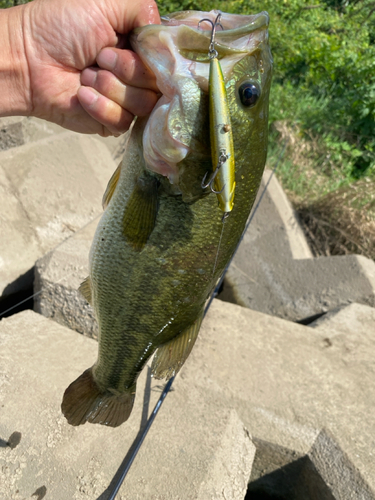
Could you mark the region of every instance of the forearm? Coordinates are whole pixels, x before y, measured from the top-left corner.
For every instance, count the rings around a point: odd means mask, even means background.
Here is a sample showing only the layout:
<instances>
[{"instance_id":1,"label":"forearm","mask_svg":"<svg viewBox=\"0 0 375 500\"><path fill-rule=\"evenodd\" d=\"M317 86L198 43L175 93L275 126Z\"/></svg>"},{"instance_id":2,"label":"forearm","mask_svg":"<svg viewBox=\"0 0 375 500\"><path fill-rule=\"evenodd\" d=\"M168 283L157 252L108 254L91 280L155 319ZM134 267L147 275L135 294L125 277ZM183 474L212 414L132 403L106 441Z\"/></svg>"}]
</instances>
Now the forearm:
<instances>
[{"instance_id":1,"label":"forearm","mask_svg":"<svg viewBox=\"0 0 375 500\"><path fill-rule=\"evenodd\" d=\"M21 6L0 10L0 116L21 115L29 115L31 112L30 86L27 62L25 55L23 33L23 20L27 6L22 4Z\"/></svg>"}]
</instances>

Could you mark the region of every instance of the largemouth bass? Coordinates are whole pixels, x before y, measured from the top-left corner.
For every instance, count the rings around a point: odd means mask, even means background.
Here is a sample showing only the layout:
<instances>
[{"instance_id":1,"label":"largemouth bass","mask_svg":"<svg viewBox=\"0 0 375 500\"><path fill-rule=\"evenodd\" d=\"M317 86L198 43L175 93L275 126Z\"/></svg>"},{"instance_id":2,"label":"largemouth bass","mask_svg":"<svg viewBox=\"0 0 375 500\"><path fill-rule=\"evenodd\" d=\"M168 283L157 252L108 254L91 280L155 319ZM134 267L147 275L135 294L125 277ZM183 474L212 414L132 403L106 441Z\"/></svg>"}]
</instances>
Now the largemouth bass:
<instances>
[{"instance_id":1,"label":"largemouth bass","mask_svg":"<svg viewBox=\"0 0 375 500\"><path fill-rule=\"evenodd\" d=\"M205 17L215 22L218 12L203 12L188 11L173 14L163 20L161 25L151 25L136 29L131 38L132 47L155 74L162 95L149 117L137 120L130 132L123 161L110 180L104 198L105 211L99 223L90 252L89 276L79 289L94 308L99 327L99 350L97 362L66 389L62 404L62 411L70 424L98 423L115 427L129 418L134 402L137 378L151 355L155 354L152 365L153 375L157 378L169 378L177 373L190 353L199 332L205 303L232 255L242 234L259 186L267 154L268 105L272 60L268 42L268 16L265 12L252 16L222 14L220 21L223 29L216 31L215 46L223 73L231 122L235 159L235 193L233 209L223 224L217 196L208 189L202 189L202 179L214 171L211 162L208 100L210 25L198 22Z\"/></svg>"}]
</instances>

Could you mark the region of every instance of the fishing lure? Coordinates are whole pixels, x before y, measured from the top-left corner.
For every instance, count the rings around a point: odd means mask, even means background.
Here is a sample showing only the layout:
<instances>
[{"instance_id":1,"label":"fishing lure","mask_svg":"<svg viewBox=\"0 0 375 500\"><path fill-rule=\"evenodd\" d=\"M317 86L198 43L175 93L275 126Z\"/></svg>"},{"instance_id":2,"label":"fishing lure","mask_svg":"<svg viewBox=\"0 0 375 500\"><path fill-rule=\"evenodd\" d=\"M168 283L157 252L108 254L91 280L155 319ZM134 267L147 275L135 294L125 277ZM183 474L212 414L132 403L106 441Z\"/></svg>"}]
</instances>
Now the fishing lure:
<instances>
[{"instance_id":1,"label":"fishing lure","mask_svg":"<svg viewBox=\"0 0 375 500\"><path fill-rule=\"evenodd\" d=\"M212 31L208 55L210 59L209 78L209 108L210 130L211 152L213 172L206 183L207 173L202 181L202 189L209 187L217 196L220 209L224 212L223 222L233 208L234 202L235 180L235 165L233 139L228 103L224 79L220 63L218 57L218 53L215 48L215 34L217 26L223 27L220 23L221 13L219 13L214 23L209 19L202 19L198 24L198 28L203 21L209 22L212 26Z\"/></svg>"}]
</instances>

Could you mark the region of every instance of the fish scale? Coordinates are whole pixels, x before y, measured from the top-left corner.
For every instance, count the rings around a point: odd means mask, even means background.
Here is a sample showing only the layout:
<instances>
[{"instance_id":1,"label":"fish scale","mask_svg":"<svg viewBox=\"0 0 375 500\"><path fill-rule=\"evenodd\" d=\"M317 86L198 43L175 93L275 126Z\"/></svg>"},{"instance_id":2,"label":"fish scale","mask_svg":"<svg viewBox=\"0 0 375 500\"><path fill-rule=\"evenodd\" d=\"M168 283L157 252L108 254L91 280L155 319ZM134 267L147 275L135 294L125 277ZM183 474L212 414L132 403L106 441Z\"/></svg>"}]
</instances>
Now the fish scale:
<instances>
[{"instance_id":1,"label":"fish scale","mask_svg":"<svg viewBox=\"0 0 375 500\"><path fill-rule=\"evenodd\" d=\"M97 362L66 389L61 408L69 423L79 425L89 422L116 427L129 418L135 397L137 376L154 352L152 368L154 377L167 379L177 373L190 353L199 332L205 303L232 255L242 234L259 186L266 159L268 102L272 61L267 40L268 15L264 13L254 16L221 15L224 32L217 32L218 50L224 76L232 125L235 156L235 193L233 209L224 224L216 195L202 189L201 184L206 172L212 173L210 149L208 109L208 92L209 61L203 61L209 42L209 33L192 27L196 19L207 17L215 19L218 12L204 13L192 11L169 16L162 26L148 26L135 30L131 40L133 48L156 75L158 85L163 95L149 117L137 119L131 130L123 161L111 179L104 197L105 211L99 223L90 252L89 276L80 287L81 292L93 306L99 327ZM260 91L255 105L244 106L238 89L250 84ZM179 39L183 41L184 51L179 51Z\"/></svg>"}]
</instances>

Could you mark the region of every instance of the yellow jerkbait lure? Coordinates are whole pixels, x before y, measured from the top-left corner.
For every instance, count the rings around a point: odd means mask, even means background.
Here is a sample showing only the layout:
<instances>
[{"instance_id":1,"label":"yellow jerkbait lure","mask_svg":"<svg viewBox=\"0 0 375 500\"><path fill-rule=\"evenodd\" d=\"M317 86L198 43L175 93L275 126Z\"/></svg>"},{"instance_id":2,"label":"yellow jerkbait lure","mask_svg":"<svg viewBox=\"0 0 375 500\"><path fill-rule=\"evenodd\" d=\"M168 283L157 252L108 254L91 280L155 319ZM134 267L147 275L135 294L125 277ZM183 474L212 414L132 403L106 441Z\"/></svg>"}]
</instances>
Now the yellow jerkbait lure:
<instances>
[{"instance_id":1,"label":"yellow jerkbait lure","mask_svg":"<svg viewBox=\"0 0 375 500\"><path fill-rule=\"evenodd\" d=\"M210 45L208 54L210 59L209 82L209 104L210 132L211 152L213 172L208 182L203 187L211 186L211 189L217 196L220 209L224 212L223 220L227 217L232 210L234 203L235 181L235 164L233 138L231 123L224 78L220 63L218 57L218 53L215 49L215 35L216 27L220 25L221 14L218 15L214 23L208 19L201 20L212 23L212 32Z\"/></svg>"}]
</instances>

